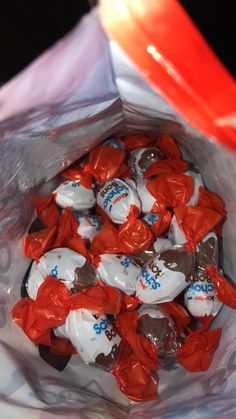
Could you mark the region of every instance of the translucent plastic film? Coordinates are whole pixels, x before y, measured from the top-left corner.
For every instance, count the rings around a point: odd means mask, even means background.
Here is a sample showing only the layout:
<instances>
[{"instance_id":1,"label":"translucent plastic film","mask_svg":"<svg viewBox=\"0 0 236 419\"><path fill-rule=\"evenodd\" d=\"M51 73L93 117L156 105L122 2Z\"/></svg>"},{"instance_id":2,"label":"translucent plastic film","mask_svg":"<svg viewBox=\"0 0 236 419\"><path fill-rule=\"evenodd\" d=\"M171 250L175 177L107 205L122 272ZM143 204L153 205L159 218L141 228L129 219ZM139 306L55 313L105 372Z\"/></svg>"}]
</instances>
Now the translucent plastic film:
<instances>
[{"instance_id":1,"label":"translucent plastic film","mask_svg":"<svg viewBox=\"0 0 236 419\"><path fill-rule=\"evenodd\" d=\"M132 405L118 389L114 378L105 372L83 364L77 355L70 360L62 373L48 366L40 357L37 349L10 319L9 312L20 296L21 284L30 261L23 257L21 241L32 219L36 196L55 189L55 176L102 140L112 135L134 132L147 134L156 137L159 132L172 134L179 144L186 160L193 161L201 173L207 187L217 192L226 203L228 215L223 232L224 257L222 262L226 273L234 279L236 265L236 222L236 189L234 180L236 176L235 154L205 137L194 128L147 82L115 40L109 40L105 35L95 12L86 17L75 30L18 76L0 90L0 151L1 155L0 168L0 308L1 348L0 399L3 418L29 417L44 419L58 417L110 418L143 417L147 418L190 417L233 417L235 413L236 376L234 332L235 312L223 308L217 319L217 324L222 327L222 339L209 370L204 373L188 374L179 366L169 372L160 372L159 397L157 401Z\"/></svg>"}]
</instances>

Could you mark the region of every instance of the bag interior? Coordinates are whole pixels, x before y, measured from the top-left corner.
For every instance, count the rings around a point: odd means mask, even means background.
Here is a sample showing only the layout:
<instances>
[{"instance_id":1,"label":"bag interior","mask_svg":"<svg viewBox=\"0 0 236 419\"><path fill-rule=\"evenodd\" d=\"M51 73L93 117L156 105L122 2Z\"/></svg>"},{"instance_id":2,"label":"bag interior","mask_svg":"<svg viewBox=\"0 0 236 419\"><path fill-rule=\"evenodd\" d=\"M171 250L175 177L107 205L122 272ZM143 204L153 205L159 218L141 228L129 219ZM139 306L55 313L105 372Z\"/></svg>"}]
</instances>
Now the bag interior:
<instances>
[{"instance_id":1,"label":"bag interior","mask_svg":"<svg viewBox=\"0 0 236 419\"><path fill-rule=\"evenodd\" d=\"M147 83L116 42L107 39L95 11L83 19L75 29L22 73L0 89L0 192L0 343L1 347L0 398L2 417L7 418L25 417L47 419L59 416L74 418L129 418L143 417L147 418L234 417L236 388L235 311L223 307L213 324L222 327L222 338L211 365L207 372L190 374L178 365L171 371L160 371L159 397L157 401L136 404L131 402L119 391L112 375L92 366L83 365L78 355L72 357L65 369L61 373L49 366L39 357L38 350L12 321L9 312L20 296L21 284L30 262L23 255L21 241L34 217L34 206L37 196L50 192L55 188L56 175L106 138L131 133L141 133L155 137L160 133L172 134L182 150L183 158L194 163L202 175L206 186L219 194L226 204L228 215L223 229L221 265L226 273L233 281L236 265L236 155L198 132Z\"/></svg>"}]
</instances>

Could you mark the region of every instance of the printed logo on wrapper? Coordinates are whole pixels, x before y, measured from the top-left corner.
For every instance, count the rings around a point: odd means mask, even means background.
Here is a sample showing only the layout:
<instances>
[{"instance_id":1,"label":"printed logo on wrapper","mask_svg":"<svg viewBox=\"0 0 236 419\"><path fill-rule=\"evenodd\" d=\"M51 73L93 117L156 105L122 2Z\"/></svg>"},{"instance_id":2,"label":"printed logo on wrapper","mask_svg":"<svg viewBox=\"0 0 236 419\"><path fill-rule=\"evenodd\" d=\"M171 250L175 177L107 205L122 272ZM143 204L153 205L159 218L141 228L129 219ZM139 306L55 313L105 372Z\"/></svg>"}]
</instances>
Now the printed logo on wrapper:
<instances>
[{"instance_id":1,"label":"printed logo on wrapper","mask_svg":"<svg viewBox=\"0 0 236 419\"><path fill-rule=\"evenodd\" d=\"M200 270L194 274L193 283L186 289L184 298L185 300L185 305L188 309L191 314L196 317L202 317L211 315L216 316L222 306L222 304L218 299L215 293L214 287L209 276L205 275L205 273Z\"/></svg>"},{"instance_id":2,"label":"printed logo on wrapper","mask_svg":"<svg viewBox=\"0 0 236 419\"><path fill-rule=\"evenodd\" d=\"M194 268L194 255L186 250L181 246L175 246L168 249L163 250L149 261L144 266L138 278L136 290L136 296L145 303L161 303L171 301L181 292L187 287L192 275Z\"/></svg>"},{"instance_id":3,"label":"printed logo on wrapper","mask_svg":"<svg viewBox=\"0 0 236 419\"><path fill-rule=\"evenodd\" d=\"M106 315L98 316L90 310L81 309L70 311L66 321L66 331L73 345L77 350L84 362L88 364L97 362L102 364L105 366L111 364L111 363L118 352L118 348L121 340L120 337L109 320Z\"/></svg>"},{"instance_id":4,"label":"printed logo on wrapper","mask_svg":"<svg viewBox=\"0 0 236 419\"><path fill-rule=\"evenodd\" d=\"M99 277L102 281L108 285L115 287L130 295L134 294L137 282L137 278L140 273L140 267L137 263L134 258L128 256L111 254L104 254L100 256L100 262L97 268L97 272Z\"/></svg>"},{"instance_id":5,"label":"printed logo on wrapper","mask_svg":"<svg viewBox=\"0 0 236 419\"><path fill-rule=\"evenodd\" d=\"M136 206L140 211L140 202L136 191L133 183L129 182L129 184L119 179L115 178L110 181L106 182L104 186L99 190L97 197L97 203L106 213L110 217L112 221L118 224L122 224L126 222L130 213L131 206Z\"/></svg>"}]
</instances>

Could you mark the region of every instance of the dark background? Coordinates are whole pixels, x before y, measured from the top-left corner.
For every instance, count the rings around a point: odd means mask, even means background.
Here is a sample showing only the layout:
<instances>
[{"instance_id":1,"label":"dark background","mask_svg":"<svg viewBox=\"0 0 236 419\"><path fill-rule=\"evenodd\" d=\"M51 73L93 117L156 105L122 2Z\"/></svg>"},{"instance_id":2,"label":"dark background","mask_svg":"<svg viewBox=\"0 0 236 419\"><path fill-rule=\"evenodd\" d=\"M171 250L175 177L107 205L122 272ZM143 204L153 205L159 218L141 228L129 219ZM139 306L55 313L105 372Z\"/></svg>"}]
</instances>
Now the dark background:
<instances>
[{"instance_id":1,"label":"dark background","mask_svg":"<svg viewBox=\"0 0 236 419\"><path fill-rule=\"evenodd\" d=\"M0 0L0 83L4 83L16 74L41 53L70 30L86 12L88 12L91 4L95 3L96 0ZM234 76L236 75L235 56L235 26L234 1L227 0L223 1L211 0L182 0L181 2L209 43L228 69Z\"/></svg>"}]
</instances>

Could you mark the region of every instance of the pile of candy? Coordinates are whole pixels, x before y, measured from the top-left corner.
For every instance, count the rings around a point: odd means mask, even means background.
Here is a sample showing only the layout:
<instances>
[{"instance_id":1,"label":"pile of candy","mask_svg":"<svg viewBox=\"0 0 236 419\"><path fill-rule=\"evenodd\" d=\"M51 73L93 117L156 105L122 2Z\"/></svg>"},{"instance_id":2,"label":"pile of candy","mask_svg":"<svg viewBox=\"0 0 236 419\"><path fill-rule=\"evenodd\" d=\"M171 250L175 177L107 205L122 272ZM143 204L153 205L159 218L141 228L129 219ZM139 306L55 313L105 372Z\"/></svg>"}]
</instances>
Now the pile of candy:
<instances>
[{"instance_id":1,"label":"pile of candy","mask_svg":"<svg viewBox=\"0 0 236 419\"><path fill-rule=\"evenodd\" d=\"M133 401L150 400L157 398L158 369L170 369L178 363L189 372L207 371L222 333L219 328L209 329L210 324L224 304L236 309L236 292L219 269L219 248L218 243L226 213L224 203L216 194L205 189L201 176L192 165L182 160L180 151L171 136L165 134L154 140L141 135L132 135L117 139L110 139L97 147L81 160L60 174L61 182L58 188L49 196L39 198L36 204L38 218L24 239L24 254L34 260L25 283L25 296L18 301L11 313L14 320L31 340L40 347L46 347L51 356L70 356L77 353L86 364L93 364L113 373L121 390Z\"/></svg>"}]
</instances>

